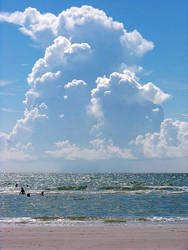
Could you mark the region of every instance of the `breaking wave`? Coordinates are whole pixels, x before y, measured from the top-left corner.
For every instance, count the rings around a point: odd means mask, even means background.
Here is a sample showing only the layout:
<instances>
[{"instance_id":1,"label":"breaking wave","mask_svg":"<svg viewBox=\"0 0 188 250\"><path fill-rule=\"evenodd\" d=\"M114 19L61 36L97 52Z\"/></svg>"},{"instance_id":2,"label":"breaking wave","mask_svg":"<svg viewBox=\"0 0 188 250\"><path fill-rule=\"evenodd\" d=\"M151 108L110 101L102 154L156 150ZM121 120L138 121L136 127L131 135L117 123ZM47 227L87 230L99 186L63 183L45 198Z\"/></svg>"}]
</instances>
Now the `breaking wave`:
<instances>
[{"instance_id":1,"label":"breaking wave","mask_svg":"<svg viewBox=\"0 0 188 250\"><path fill-rule=\"evenodd\" d=\"M40 216L36 217L31 217L9 218L1 218L0 220L0 224L26 224L39 225L43 224L43 225L47 224L63 226L68 225L73 225L82 224L86 225L93 224L101 225L110 224L124 224L129 223L133 224L138 223L177 223L188 223L188 218L184 217L143 217L133 218L111 217L106 217L84 216L71 216L63 217Z\"/></svg>"}]
</instances>

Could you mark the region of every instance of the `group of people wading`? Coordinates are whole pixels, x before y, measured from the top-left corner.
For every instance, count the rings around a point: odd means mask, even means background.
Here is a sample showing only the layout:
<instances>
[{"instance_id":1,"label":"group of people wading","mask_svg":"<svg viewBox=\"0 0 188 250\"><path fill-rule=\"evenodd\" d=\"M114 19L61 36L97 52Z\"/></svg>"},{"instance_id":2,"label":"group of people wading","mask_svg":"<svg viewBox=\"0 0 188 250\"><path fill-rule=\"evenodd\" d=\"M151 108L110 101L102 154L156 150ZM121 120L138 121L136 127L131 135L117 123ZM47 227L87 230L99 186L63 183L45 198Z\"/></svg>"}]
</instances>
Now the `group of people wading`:
<instances>
[{"instance_id":1,"label":"group of people wading","mask_svg":"<svg viewBox=\"0 0 188 250\"><path fill-rule=\"evenodd\" d=\"M25 195L26 194L28 198L29 197L30 197L31 194L29 193L27 193L27 195L24 189L22 186L19 194ZM39 194L42 196L44 196L44 191L43 191ZM16 182L15 187L18 187L18 185ZM29 187L29 185L26 185L26 187Z\"/></svg>"}]
</instances>

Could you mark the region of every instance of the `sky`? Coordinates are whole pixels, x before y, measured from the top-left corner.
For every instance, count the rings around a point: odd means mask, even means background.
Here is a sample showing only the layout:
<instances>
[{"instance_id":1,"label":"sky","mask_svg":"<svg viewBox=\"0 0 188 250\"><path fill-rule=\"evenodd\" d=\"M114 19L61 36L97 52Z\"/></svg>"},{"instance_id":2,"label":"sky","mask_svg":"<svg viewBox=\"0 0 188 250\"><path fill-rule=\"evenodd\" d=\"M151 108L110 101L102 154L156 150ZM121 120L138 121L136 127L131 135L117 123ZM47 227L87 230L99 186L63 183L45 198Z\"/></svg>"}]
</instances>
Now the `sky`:
<instances>
[{"instance_id":1,"label":"sky","mask_svg":"<svg viewBox=\"0 0 188 250\"><path fill-rule=\"evenodd\" d=\"M108 0L84 0L80 1L70 0L61 1L57 0L34 0L0 0L0 146L0 170L14 172L18 171L83 172L188 172L188 59L188 17L187 13L188 5L187 1L123 0L116 1Z\"/></svg>"}]
</instances>

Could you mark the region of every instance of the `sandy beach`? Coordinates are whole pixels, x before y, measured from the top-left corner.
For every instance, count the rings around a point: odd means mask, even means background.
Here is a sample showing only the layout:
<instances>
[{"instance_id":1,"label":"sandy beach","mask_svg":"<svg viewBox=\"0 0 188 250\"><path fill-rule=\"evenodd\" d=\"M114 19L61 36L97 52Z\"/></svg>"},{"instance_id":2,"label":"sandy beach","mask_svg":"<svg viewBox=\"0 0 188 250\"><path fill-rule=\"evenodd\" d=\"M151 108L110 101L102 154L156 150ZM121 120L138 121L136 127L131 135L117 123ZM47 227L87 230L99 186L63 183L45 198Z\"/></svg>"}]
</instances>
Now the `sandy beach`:
<instances>
[{"instance_id":1,"label":"sandy beach","mask_svg":"<svg viewBox=\"0 0 188 250\"><path fill-rule=\"evenodd\" d=\"M149 250L153 249L186 250L188 249L188 225L128 225L120 226L122 225L106 226L41 226L21 225L17 226L17 225L12 226L1 226L0 237L0 243L1 241L0 249L25 249L29 250L38 249L51 249L74 250L113 250L128 249Z\"/></svg>"}]
</instances>

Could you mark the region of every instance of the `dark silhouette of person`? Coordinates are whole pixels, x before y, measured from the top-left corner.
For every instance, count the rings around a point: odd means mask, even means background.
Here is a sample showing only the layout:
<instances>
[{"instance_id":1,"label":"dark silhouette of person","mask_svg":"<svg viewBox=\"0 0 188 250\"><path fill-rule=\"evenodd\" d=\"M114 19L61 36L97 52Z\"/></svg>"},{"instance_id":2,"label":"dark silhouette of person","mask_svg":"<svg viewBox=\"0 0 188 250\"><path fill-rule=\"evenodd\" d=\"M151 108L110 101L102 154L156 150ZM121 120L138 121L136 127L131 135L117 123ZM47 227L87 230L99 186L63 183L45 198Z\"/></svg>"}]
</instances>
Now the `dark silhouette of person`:
<instances>
[{"instance_id":1,"label":"dark silhouette of person","mask_svg":"<svg viewBox=\"0 0 188 250\"><path fill-rule=\"evenodd\" d=\"M20 195L21 194L25 194L25 191L23 187L21 187Z\"/></svg>"},{"instance_id":2,"label":"dark silhouette of person","mask_svg":"<svg viewBox=\"0 0 188 250\"><path fill-rule=\"evenodd\" d=\"M18 184L16 182L15 187L18 187Z\"/></svg>"},{"instance_id":3,"label":"dark silhouette of person","mask_svg":"<svg viewBox=\"0 0 188 250\"><path fill-rule=\"evenodd\" d=\"M44 196L44 191L42 191L41 194L41 196Z\"/></svg>"},{"instance_id":4,"label":"dark silhouette of person","mask_svg":"<svg viewBox=\"0 0 188 250\"><path fill-rule=\"evenodd\" d=\"M30 193L27 193L27 197L30 197Z\"/></svg>"}]
</instances>

